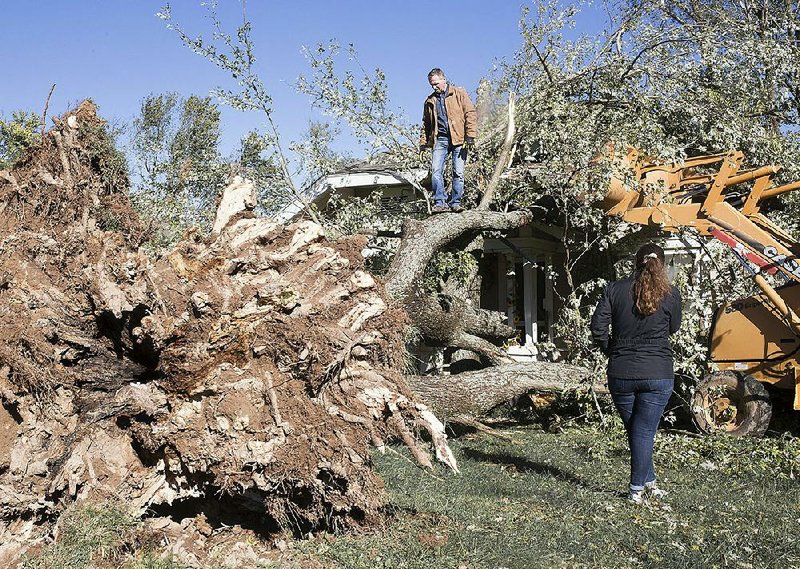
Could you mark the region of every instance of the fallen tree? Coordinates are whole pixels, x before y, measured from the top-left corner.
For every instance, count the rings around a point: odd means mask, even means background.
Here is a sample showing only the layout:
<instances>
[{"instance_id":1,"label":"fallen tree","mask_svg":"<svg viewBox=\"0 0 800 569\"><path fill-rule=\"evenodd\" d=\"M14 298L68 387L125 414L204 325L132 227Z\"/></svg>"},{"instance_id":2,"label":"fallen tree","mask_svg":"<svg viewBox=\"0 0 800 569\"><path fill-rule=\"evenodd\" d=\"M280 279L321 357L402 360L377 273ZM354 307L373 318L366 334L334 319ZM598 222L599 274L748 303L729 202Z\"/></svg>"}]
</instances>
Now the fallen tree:
<instances>
[{"instance_id":1,"label":"fallen tree","mask_svg":"<svg viewBox=\"0 0 800 569\"><path fill-rule=\"evenodd\" d=\"M0 562L10 563L50 531L51 525L71 504L121 498L138 516L202 515L212 525L239 523L304 532L321 529L336 532L373 521L384 503L383 483L371 467L370 448L383 449L389 440L402 440L420 466L432 467L433 456L455 472L459 468L447 444L444 426L424 402L429 399L444 416L482 413L518 393L558 381L559 374L581 375L577 369L503 367L453 378L415 377L411 389L403 375L408 305L413 307L413 282L427 253L471 232L523 223L528 214L470 213L424 221L400 253L394 272L384 284L363 270L363 236L328 240L319 224L307 220L286 226L253 215L254 187L238 178L223 194L211 235L188 234L167 254L153 260L139 246L146 233L129 204L126 179L114 165L114 151L93 104L88 101L55 121L55 127L10 171L0 172L0 251ZM471 335L474 329L501 336L505 329L489 314L474 310L455 312L442 303L411 316L445 324L442 339ZM458 345L476 346L474 338Z\"/></svg>"}]
</instances>

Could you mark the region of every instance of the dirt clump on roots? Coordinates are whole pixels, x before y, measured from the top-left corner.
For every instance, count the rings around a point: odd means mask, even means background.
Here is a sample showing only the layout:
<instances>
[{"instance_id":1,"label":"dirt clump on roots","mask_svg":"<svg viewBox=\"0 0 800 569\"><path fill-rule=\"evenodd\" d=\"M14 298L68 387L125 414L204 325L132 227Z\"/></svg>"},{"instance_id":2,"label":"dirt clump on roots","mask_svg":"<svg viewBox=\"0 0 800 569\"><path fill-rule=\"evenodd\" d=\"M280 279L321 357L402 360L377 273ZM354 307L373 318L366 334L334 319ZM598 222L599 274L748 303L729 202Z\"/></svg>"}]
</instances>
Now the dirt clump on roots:
<instances>
[{"instance_id":1,"label":"dirt clump on roots","mask_svg":"<svg viewBox=\"0 0 800 569\"><path fill-rule=\"evenodd\" d=\"M54 120L55 126L12 170L0 173L0 404L0 565L11 565L32 545L49 539L60 515L71 506L120 499L128 511L165 528L201 518L215 533L234 526L301 534L321 530L339 532L374 523L385 500L382 482L372 469L370 449L396 437L406 443L421 466L431 466L428 448L414 433L427 430L437 458L456 469L441 424L425 406L416 402L401 376L406 315L363 268L362 238L329 240L321 227L308 221L285 225L252 215L253 188L234 180L222 197L214 230L208 237L191 232L166 255L153 260L140 247L144 232L130 204L124 166L91 102Z\"/></svg>"}]
</instances>

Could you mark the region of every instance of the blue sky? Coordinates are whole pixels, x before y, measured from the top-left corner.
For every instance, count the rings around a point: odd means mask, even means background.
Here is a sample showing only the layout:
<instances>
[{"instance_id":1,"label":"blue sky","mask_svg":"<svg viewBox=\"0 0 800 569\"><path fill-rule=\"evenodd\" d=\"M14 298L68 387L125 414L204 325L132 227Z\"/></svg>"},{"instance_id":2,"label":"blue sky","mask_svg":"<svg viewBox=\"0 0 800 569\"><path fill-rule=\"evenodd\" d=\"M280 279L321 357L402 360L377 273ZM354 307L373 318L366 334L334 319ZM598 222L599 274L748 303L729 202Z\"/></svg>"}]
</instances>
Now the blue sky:
<instances>
[{"instance_id":1,"label":"blue sky","mask_svg":"<svg viewBox=\"0 0 800 569\"><path fill-rule=\"evenodd\" d=\"M252 26L257 58L257 68L275 101L275 118L286 142L298 139L307 128L309 120L321 118L306 98L291 87L299 74L310 72L300 48L335 39L343 46L353 42L366 69L381 67L388 76L392 105L414 123L420 119L422 100L429 92L426 75L431 66L444 68L450 79L474 92L480 78L486 76L498 59L510 58L520 43L518 22L525 0L462 0L443 4L420 0L391 1L378 0L247 0L245 7ZM4 32L0 60L3 78L0 82L0 112L5 118L18 108L41 113L51 84L57 84L49 106L49 116L60 114L86 97L93 98L105 119L128 122L136 115L141 101L147 94L174 91L184 96L192 94L205 95L214 87L232 86L223 72L182 45L177 36L155 15L164 3L150 0L0 0ZM190 33L210 37L210 25L200 0L178 0L172 3L173 18ZM223 152L232 152L242 134L263 122L259 117L223 109ZM219 0L218 13L231 33L242 22L242 5L239 0Z\"/></svg>"}]
</instances>

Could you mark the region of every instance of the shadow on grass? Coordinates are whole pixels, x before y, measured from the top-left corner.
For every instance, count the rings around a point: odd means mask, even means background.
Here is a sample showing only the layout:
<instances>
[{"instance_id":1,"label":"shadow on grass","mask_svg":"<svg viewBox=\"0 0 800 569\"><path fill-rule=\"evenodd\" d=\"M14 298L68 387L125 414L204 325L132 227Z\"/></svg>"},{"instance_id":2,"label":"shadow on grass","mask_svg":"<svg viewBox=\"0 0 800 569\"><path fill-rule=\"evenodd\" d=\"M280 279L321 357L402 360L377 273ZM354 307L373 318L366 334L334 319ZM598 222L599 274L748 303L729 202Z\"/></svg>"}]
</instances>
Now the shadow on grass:
<instances>
[{"instance_id":1,"label":"shadow on grass","mask_svg":"<svg viewBox=\"0 0 800 569\"><path fill-rule=\"evenodd\" d=\"M592 490L599 490L595 486L588 484L580 478L555 466L532 461L526 458L514 455L503 453L488 453L473 448L465 447L462 450L465 457L471 460L507 466L512 468L521 473L531 473L548 476L569 482L578 486Z\"/></svg>"},{"instance_id":2,"label":"shadow on grass","mask_svg":"<svg viewBox=\"0 0 800 569\"><path fill-rule=\"evenodd\" d=\"M800 414L793 409L793 404L794 392L787 390L769 389L772 406L772 415L767 435L769 437L780 437L788 434L794 437L800 437Z\"/></svg>"}]
</instances>

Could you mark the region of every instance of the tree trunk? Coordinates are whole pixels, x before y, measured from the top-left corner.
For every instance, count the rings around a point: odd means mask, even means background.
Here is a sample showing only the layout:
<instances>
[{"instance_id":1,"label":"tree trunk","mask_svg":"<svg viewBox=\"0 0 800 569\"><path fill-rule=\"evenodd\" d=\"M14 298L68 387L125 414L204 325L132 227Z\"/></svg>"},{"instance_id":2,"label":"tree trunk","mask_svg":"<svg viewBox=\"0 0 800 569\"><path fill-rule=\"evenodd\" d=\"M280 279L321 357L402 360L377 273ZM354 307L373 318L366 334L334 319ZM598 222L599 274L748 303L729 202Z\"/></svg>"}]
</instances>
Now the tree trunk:
<instances>
[{"instance_id":1,"label":"tree trunk","mask_svg":"<svg viewBox=\"0 0 800 569\"><path fill-rule=\"evenodd\" d=\"M482 230L510 230L529 223L533 217L530 211L519 211L504 213L471 210L458 214L439 214L422 221L408 219L404 222L402 242L392 261L387 274L385 286L388 295L402 302L416 327L430 344L471 350L476 352L493 365L497 365L511 361L505 352L492 342L510 337L514 331L483 310L474 307L459 296L442 294L434 297L420 288L425 269L430 263L435 253L446 248L457 240L470 241Z\"/></svg>"},{"instance_id":2,"label":"tree trunk","mask_svg":"<svg viewBox=\"0 0 800 569\"><path fill-rule=\"evenodd\" d=\"M434 254L454 241L467 235L489 230L509 230L521 227L534 219L531 211L523 210L506 213L472 210L468 210L459 214L438 214L421 221L406 219L403 228L403 238L400 246L391 263L387 273L385 286L389 296L401 301L414 292Z\"/></svg>"},{"instance_id":3,"label":"tree trunk","mask_svg":"<svg viewBox=\"0 0 800 569\"><path fill-rule=\"evenodd\" d=\"M607 387L602 384L592 384L586 382L591 373L588 369L563 363L541 362L532 362L520 363L517 362L454 375L430 376L407 376L407 380L412 390L419 400L424 401L444 420L466 414L475 417L484 416L493 409L526 393L533 391L562 392L584 388L591 388L597 393L608 393Z\"/></svg>"}]
</instances>

